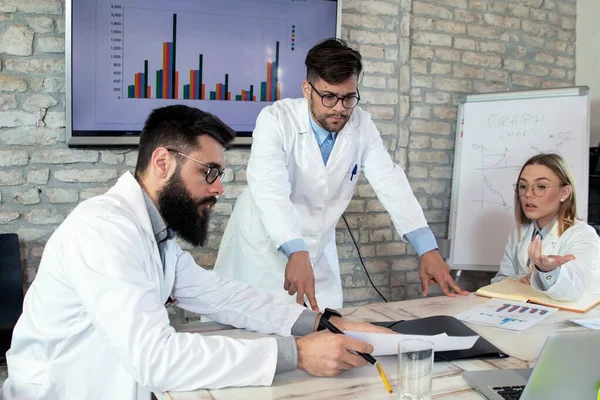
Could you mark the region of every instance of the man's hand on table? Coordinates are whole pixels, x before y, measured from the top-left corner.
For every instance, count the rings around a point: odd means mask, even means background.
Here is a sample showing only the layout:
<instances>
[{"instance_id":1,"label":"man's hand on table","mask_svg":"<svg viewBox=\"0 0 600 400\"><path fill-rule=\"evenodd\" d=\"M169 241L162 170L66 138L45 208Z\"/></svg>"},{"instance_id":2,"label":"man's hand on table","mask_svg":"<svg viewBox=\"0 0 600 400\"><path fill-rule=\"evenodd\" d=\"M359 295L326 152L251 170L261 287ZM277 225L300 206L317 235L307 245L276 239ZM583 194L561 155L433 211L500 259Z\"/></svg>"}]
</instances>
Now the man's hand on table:
<instances>
[{"instance_id":1,"label":"man's hand on table","mask_svg":"<svg viewBox=\"0 0 600 400\"><path fill-rule=\"evenodd\" d=\"M367 361L355 352L370 353L373 351L372 345L349 337L345 335L335 334L328 331L321 331L296 339L298 355L298 368L303 370L314 376L335 376L345 370L367 365Z\"/></svg>"},{"instance_id":2,"label":"man's hand on table","mask_svg":"<svg viewBox=\"0 0 600 400\"><path fill-rule=\"evenodd\" d=\"M300 338L296 339L298 355L298 368L316 376L335 376L345 370L366 365L367 361L355 352L371 353L373 349L371 344L351 338L345 335L335 334L328 331L319 331ZM329 321L342 331L355 331L390 334L395 332L387 328L374 325L369 323L332 316ZM316 326L322 315L318 316Z\"/></svg>"}]
</instances>

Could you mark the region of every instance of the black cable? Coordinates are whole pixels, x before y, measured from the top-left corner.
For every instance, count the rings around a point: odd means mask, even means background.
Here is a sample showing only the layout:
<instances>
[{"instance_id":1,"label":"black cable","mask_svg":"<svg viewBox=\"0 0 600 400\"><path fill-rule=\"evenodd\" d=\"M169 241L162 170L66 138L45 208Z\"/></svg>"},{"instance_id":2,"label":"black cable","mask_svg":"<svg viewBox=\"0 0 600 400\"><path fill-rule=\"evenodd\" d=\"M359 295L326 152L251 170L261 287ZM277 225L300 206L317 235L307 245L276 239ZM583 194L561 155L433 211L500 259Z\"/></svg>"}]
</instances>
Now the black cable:
<instances>
[{"instance_id":1,"label":"black cable","mask_svg":"<svg viewBox=\"0 0 600 400\"><path fill-rule=\"evenodd\" d=\"M342 213L342 217L347 227L349 233L355 245L361 263L367 276L369 281L374 289L385 302L387 303L388 301L381 293L377 288L373 282L369 273L365 265L361 255L359 247L356 240L355 240L354 236L344 215Z\"/></svg>"}]
</instances>

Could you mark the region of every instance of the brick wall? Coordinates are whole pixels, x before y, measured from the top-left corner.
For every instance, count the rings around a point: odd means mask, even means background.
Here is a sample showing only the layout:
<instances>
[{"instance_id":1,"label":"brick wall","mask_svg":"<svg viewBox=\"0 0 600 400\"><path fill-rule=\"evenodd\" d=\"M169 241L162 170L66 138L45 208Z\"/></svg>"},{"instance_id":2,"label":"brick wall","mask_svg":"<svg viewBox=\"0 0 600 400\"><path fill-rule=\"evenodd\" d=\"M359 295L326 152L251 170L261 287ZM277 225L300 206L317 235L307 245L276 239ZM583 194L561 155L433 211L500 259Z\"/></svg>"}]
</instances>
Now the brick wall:
<instances>
[{"instance_id":1,"label":"brick wall","mask_svg":"<svg viewBox=\"0 0 600 400\"><path fill-rule=\"evenodd\" d=\"M446 0L403 1L345 1L343 37L360 50L367 61L362 93L369 91L365 107L372 112L391 152L399 164L403 165L434 233L440 237L446 237L448 225L454 139L458 98L459 94L560 87L573 85L575 66L575 1L527 0L514 1ZM357 195L347 214L362 243L361 248L369 269L375 272L375 283L385 287L384 296L395 299L419 297L420 283L417 271L418 262L411 247L401 243L397 233L389 227L389 219L366 182L362 182ZM338 232L347 302L378 301L376 293L370 289L355 255L351 240L340 224ZM470 291L490 281L490 273L464 272L460 282ZM390 93L396 88L397 96Z\"/></svg>"},{"instance_id":2,"label":"brick wall","mask_svg":"<svg viewBox=\"0 0 600 400\"><path fill-rule=\"evenodd\" d=\"M366 71L361 84L361 106L371 112L393 157L406 171L433 230L439 237L445 237L448 221L456 111L458 94L568 86L573 84L575 52L575 0L437 0L421 1L399 0L344 0L342 37L362 52ZM36 272L45 242L56 227L80 201L105 191L121 173L135 166L136 151L84 150L68 149L65 144L64 47L64 3L59 0L0 0L0 232L18 232L22 242L25 287L29 286ZM418 261L412 248L401 241L367 182L362 180L346 216L374 282L387 298L397 300L419 296ZM227 159L235 178L218 204L211 228L212 236L205 249L190 249L200 264L209 267L214 263L220 238L235 200L245 185L245 167L250 153L247 149L227 151ZM341 220L337 235L347 305L381 300L371 288L358 259L351 237ZM489 280L489 274L465 273L465 286L472 289Z\"/></svg>"}]
</instances>

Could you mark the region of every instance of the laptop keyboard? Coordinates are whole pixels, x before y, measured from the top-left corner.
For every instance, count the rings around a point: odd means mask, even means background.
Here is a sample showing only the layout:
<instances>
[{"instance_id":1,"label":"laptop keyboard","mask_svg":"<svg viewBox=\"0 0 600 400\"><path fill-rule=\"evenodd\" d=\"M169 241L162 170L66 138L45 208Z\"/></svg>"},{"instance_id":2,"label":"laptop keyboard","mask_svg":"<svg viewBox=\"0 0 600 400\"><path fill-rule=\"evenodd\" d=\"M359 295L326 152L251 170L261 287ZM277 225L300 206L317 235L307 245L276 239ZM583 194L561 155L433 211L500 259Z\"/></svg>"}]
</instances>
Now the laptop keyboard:
<instances>
[{"instance_id":1,"label":"laptop keyboard","mask_svg":"<svg viewBox=\"0 0 600 400\"><path fill-rule=\"evenodd\" d=\"M503 399L508 400L518 400L525 389L524 385L520 386L514 386L492 387Z\"/></svg>"}]
</instances>

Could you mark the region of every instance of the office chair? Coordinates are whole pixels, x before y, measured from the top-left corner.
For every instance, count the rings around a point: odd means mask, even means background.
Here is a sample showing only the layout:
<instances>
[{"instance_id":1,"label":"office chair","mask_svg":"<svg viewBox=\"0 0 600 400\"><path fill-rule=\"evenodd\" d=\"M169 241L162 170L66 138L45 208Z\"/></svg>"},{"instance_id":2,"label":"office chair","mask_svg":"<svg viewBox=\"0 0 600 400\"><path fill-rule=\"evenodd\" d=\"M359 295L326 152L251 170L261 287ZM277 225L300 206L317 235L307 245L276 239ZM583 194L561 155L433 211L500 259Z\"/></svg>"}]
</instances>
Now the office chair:
<instances>
[{"instance_id":1,"label":"office chair","mask_svg":"<svg viewBox=\"0 0 600 400\"><path fill-rule=\"evenodd\" d=\"M7 234L0 234L0 362L5 363L5 353L10 347L11 340L13 329L22 311L23 301L23 286L18 235L13 233Z\"/></svg>"}]
</instances>

